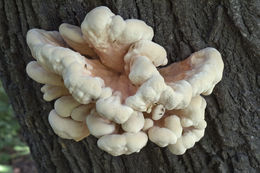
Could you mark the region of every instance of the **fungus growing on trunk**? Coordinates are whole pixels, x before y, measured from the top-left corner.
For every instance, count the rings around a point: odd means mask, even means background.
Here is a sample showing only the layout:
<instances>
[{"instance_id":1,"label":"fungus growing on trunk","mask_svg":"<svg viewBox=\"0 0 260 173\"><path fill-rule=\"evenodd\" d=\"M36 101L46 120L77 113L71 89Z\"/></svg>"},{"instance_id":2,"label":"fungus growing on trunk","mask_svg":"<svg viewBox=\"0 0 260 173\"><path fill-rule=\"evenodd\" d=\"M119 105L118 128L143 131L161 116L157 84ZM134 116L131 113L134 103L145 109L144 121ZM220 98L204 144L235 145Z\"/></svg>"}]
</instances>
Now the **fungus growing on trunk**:
<instances>
[{"instance_id":1,"label":"fungus growing on trunk","mask_svg":"<svg viewBox=\"0 0 260 173\"><path fill-rule=\"evenodd\" d=\"M132 19L124 20L119 16L114 14L106 7L97 7L88 13L80 27L64 23L60 26L59 31L47 31L39 29L33 29L27 32L27 42L33 56L36 60L29 63L26 69L28 75L35 81L44 85L41 90L44 94L44 100L49 101L56 99L53 109L49 115L49 122L55 133L61 137L67 139L81 140L90 134L98 138L98 147L115 156L137 152L144 147L149 139L153 142L162 147L168 146L171 152L175 154L182 154L203 136L206 125L204 118L204 111L207 103L200 95L210 95L215 85L222 79L223 65L221 56L215 48L206 48L194 53L186 60L163 67L159 67L167 64L166 52L163 47L151 41L153 37L153 29L140 20Z\"/></svg>"}]
</instances>

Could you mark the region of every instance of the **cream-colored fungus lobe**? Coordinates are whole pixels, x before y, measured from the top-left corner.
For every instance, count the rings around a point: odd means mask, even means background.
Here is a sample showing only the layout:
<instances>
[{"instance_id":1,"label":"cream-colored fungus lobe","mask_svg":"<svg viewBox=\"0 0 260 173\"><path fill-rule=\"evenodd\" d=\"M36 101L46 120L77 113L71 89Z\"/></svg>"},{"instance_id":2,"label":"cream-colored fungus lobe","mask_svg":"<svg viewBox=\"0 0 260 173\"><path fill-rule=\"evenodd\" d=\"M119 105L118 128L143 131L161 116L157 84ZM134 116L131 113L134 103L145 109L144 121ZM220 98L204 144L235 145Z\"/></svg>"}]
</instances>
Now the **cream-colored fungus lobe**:
<instances>
[{"instance_id":1,"label":"cream-colored fungus lobe","mask_svg":"<svg viewBox=\"0 0 260 173\"><path fill-rule=\"evenodd\" d=\"M167 64L167 53L163 47L152 41L153 35L153 29L142 21L135 19L125 20L121 17L112 13L108 8L102 6L91 10L86 16L80 27L64 23L60 25L59 31L47 31L39 29L31 29L27 34L27 43L35 60L28 63L26 70L28 75L35 81L45 85L41 88L44 100L49 101L55 100L54 108L49 115L49 122L54 132L62 138L78 141L86 137L90 134L98 138L97 144L99 148L115 156L139 152L146 144L149 139L160 147L168 147L173 154L182 154L203 137L206 126L204 115L206 104L205 100L200 95L209 95L217 83L221 80L224 66L220 53L215 48L206 48L194 53L184 61L174 63L166 67L159 67Z\"/></svg>"}]
</instances>

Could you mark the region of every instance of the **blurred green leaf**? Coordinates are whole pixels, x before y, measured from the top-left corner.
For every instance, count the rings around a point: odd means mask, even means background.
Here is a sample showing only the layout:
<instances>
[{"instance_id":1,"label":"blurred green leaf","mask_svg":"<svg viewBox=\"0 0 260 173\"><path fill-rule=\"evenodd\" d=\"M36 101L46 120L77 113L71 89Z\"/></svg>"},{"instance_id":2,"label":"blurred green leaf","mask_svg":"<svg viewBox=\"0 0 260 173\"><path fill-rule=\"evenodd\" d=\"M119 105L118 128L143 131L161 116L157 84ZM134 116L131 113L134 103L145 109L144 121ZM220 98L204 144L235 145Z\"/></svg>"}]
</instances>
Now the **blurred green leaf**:
<instances>
[{"instance_id":1,"label":"blurred green leaf","mask_svg":"<svg viewBox=\"0 0 260 173\"><path fill-rule=\"evenodd\" d=\"M12 173L13 171L12 167L7 165L0 165L0 173Z\"/></svg>"}]
</instances>

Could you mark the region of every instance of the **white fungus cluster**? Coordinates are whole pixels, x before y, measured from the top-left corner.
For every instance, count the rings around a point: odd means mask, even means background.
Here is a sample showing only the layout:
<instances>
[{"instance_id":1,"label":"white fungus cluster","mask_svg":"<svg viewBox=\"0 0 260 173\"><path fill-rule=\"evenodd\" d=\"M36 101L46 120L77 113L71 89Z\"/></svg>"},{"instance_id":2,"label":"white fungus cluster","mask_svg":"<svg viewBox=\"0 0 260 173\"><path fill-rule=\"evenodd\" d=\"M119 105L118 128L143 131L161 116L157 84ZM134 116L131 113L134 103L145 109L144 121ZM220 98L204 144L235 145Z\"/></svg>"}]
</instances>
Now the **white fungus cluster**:
<instances>
[{"instance_id":1,"label":"white fungus cluster","mask_svg":"<svg viewBox=\"0 0 260 173\"><path fill-rule=\"evenodd\" d=\"M59 31L47 31L39 29L33 29L27 32L27 42L35 60L28 64L26 70L29 76L35 81L45 85L41 88L44 100L49 101L55 100L54 108L49 115L49 123L56 134L61 137L67 139L81 140L90 134L98 138L97 144L99 148L115 156L137 152L144 147L149 139L160 147L168 147L173 154L182 154L203 137L206 126L204 115L206 104L205 100L200 95L210 95L215 85L222 79L223 65L221 56L215 48L206 48L194 53L185 60L162 68L156 68L167 64L166 52L163 47L151 41L153 37L153 29L140 20L133 19L125 20L121 17L112 13L107 7L97 7L88 13L80 27L64 23L60 26Z\"/></svg>"}]
</instances>

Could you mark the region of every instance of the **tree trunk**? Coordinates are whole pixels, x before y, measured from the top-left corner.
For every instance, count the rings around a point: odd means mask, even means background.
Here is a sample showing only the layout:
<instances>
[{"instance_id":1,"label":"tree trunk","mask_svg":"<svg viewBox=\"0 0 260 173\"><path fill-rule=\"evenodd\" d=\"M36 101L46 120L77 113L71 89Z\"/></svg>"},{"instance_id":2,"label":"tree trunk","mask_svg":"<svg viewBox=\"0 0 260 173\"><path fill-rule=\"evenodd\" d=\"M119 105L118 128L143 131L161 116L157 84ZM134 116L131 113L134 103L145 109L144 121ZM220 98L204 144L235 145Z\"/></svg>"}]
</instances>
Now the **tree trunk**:
<instances>
[{"instance_id":1,"label":"tree trunk","mask_svg":"<svg viewBox=\"0 0 260 173\"><path fill-rule=\"evenodd\" d=\"M0 61L1 79L9 97L23 131L23 135L30 148L39 172L48 173L56 172L60 173L83 172L130 172L134 173L141 172L255 172L260 172L260 120L259 116L260 90L260 29L259 25L260 7L259 1L255 0L160 0L83 0L50 1L32 0L0 0ZM114 157L102 151L97 147L95 138L91 136L80 142L62 139L53 133L47 119L49 111L53 108L53 103L48 103L43 100L40 91L40 85L28 78L25 71L26 64L33 59L26 44L26 33L31 28L41 28L47 30L58 30L59 25L64 22L79 26L88 11L100 5L108 6L115 14L119 14L124 18L137 18L144 21L153 28L155 33L154 41L164 47L167 51L170 63L184 59L193 52L209 46L214 47L219 50L222 55L225 66L223 79L216 87L212 95L207 97L206 120L208 124L204 138L182 156L173 155L165 148L160 148L150 142L138 153L126 156Z\"/></svg>"}]
</instances>

